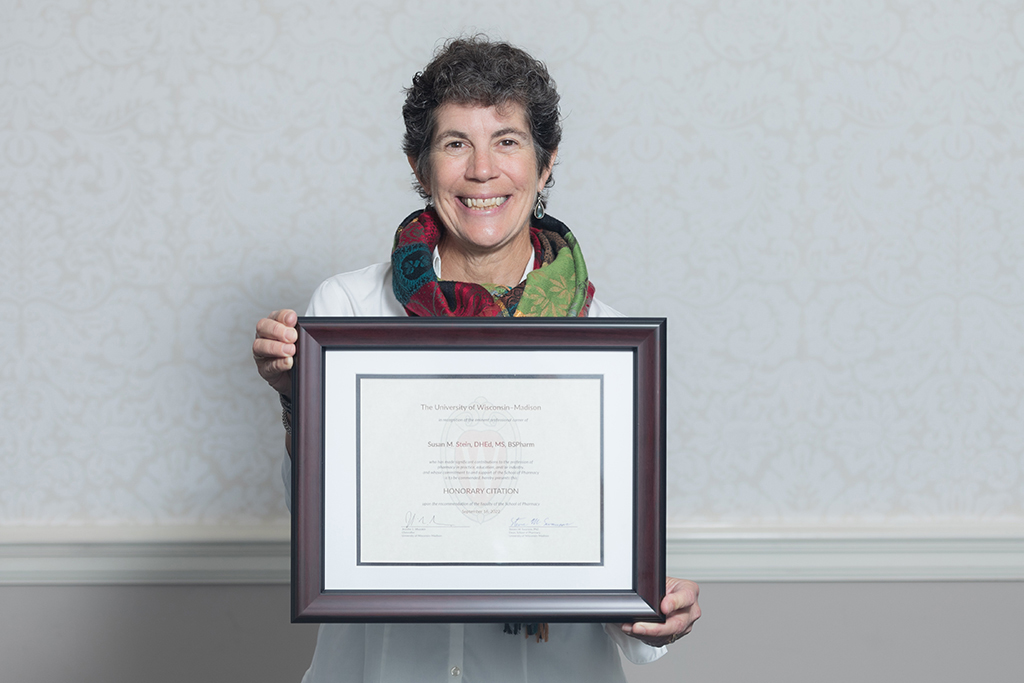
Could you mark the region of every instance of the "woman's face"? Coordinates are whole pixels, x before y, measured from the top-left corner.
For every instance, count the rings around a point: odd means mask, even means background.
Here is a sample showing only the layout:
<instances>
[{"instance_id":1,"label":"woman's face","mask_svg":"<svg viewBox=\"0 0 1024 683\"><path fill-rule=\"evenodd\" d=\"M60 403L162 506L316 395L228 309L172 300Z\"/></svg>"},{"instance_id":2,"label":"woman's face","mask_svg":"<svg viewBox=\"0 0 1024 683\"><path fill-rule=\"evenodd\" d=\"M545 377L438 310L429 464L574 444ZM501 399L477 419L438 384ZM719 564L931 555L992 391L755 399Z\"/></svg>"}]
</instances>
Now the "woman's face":
<instances>
[{"instance_id":1,"label":"woman's face","mask_svg":"<svg viewBox=\"0 0 1024 683\"><path fill-rule=\"evenodd\" d=\"M447 104L437 110L436 131L430 149L430 178L417 177L432 198L437 212L447 230L445 238L451 246L473 255L493 254L527 241L529 221L537 195L546 183L551 167L538 174L535 151L523 108L517 104L511 104L500 111L494 107Z\"/></svg>"}]
</instances>

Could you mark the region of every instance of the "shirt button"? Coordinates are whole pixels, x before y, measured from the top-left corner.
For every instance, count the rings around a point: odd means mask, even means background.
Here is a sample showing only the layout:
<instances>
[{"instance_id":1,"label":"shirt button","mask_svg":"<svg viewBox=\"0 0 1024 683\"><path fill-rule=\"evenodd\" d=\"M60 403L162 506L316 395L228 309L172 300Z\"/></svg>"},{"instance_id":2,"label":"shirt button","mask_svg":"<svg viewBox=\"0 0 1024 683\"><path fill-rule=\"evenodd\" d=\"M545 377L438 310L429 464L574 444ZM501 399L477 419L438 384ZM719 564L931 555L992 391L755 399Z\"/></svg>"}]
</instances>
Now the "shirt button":
<instances>
[{"instance_id":1,"label":"shirt button","mask_svg":"<svg viewBox=\"0 0 1024 683\"><path fill-rule=\"evenodd\" d=\"M461 672L460 668L457 666L453 666L451 670L451 676L456 677L460 676Z\"/></svg>"}]
</instances>

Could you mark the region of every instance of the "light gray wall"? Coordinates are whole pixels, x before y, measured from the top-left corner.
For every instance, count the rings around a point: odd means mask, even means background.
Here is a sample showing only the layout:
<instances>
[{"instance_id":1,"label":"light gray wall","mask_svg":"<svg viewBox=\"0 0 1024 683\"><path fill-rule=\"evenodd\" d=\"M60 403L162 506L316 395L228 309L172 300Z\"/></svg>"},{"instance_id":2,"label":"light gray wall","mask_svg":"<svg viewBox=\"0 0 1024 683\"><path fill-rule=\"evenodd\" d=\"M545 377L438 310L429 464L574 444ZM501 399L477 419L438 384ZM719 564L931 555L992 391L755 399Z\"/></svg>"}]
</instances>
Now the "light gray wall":
<instances>
[{"instance_id":1,"label":"light gray wall","mask_svg":"<svg viewBox=\"0 0 1024 683\"><path fill-rule=\"evenodd\" d=\"M690 636L671 648L669 655L650 666L625 665L630 683L909 683L1017 682L1024 668L1020 616L1024 611L1024 583L921 583L859 583L783 584L706 583L701 590L705 613ZM310 660L316 627L289 624L287 586L101 587L65 586L61 587L0 587L0 679L6 683L231 683L296 683Z\"/></svg>"},{"instance_id":2,"label":"light gray wall","mask_svg":"<svg viewBox=\"0 0 1024 683\"><path fill-rule=\"evenodd\" d=\"M1024 10L1017 1L947 3L822 1L472 2L273 0L257 3L143 2L15 3L0 24L0 225L3 231L0 345L9 360L0 367L0 419L12 427L0 445L0 526L54 527L88 524L149 529L280 525L286 516L275 471L281 442L274 398L255 375L248 353L255 319L279 306L303 307L314 285L332 274L386 259L396 223L418 204L400 147L402 90L444 37L478 28L521 44L548 63L563 96L565 131L550 207L578 236L600 297L624 312L670 318L668 521L681 528L801 524L1024 523L1024 270L1024 191Z\"/></svg>"}]
</instances>

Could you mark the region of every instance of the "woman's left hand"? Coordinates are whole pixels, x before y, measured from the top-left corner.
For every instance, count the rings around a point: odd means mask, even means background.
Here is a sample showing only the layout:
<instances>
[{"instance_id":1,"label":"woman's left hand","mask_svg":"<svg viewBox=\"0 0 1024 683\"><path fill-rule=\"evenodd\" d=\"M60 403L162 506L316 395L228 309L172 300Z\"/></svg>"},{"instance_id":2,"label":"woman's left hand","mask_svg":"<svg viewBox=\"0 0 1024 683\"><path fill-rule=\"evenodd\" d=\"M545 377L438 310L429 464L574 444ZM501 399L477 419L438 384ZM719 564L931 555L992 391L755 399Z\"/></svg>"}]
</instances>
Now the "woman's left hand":
<instances>
[{"instance_id":1,"label":"woman's left hand","mask_svg":"<svg viewBox=\"0 0 1024 683\"><path fill-rule=\"evenodd\" d=\"M669 577L666 580L666 595L661 604L661 612L666 615L665 623L638 622L633 624L624 624L620 627L627 634L655 647L667 645L676 641L690 632L694 623L702 614L698 603L699 587L695 582Z\"/></svg>"}]
</instances>

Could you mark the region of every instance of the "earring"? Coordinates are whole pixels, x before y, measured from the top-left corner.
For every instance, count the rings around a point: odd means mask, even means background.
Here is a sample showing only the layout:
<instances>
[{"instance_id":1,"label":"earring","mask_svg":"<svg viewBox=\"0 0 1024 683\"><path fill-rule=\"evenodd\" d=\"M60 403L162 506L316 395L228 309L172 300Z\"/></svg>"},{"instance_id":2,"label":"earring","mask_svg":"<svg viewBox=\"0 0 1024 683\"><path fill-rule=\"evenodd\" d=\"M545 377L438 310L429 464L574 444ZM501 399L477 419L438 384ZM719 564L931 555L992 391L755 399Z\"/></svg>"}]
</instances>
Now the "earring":
<instances>
[{"instance_id":1,"label":"earring","mask_svg":"<svg viewBox=\"0 0 1024 683\"><path fill-rule=\"evenodd\" d=\"M534 214L535 218L539 220L543 218L545 214L545 209L544 204L542 198L539 193L537 196L533 214Z\"/></svg>"}]
</instances>

